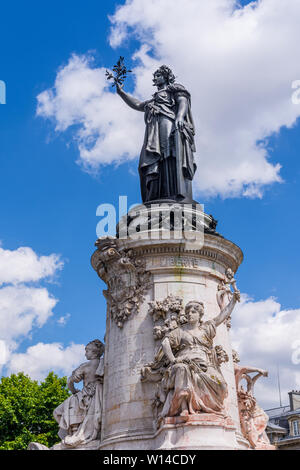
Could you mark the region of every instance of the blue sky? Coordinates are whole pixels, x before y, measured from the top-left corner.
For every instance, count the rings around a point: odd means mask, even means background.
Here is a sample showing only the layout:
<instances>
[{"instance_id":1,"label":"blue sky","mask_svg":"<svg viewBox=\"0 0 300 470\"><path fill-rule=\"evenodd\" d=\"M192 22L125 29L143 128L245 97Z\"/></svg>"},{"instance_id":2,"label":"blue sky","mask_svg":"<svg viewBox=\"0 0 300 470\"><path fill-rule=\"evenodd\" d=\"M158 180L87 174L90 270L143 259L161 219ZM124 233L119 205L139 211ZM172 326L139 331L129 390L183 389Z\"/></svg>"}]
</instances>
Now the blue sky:
<instances>
[{"instance_id":1,"label":"blue sky","mask_svg":"<svg viewBox=\"0 0 300 470\"><path fill-rule=\"evenodd\" d=\"M60 353L74 343L74 363L81 358L82 348L76 346L85 344L96 336L103 340L106 306L102 291L105 287L91 267L90 260L96 238L96 207L103 202L117 205L118 195L127 195L130 204L140 201L135 149L124 147L125 156L121 164L112 152L104 166L104 151L83 154L78 145L78 134L85 118L90 122L95 116L74 117L73 110L68 109L68 119L61 119L59 113L66 102L55 83L60 72L72 62L72 54L79 58L81 70L95 72L112 66L120 55L124 55L129 65L134 68L135 80L128 81L127 90L147 98L153 67L162 60L173 58L172 43L165 34L152 34L151 20L130 6L123 14L125 20L115 17L115 40L110 35L111 21L108 15L114 15L117 6L124 6L124 1L59 2L54 0L50 2L5 3L1 8L0 48L1 52L0 79L5 81L7 88L7 103L0 106L0 213L2 250L15 253L20 247L30 247L37 256L59 255L64 266L60 268L52 267L51 275L41 275L38 279L11 281L3 275L2 287L11 286L47 289L48 295L58 300L53 308L49 305L48 317L41 326L35 318L25 333L13 334L8 341L6 358L3 362L2 374L17 370L19 363L30 373L28 348L41 344L60 344ZM233 40L224 34L229 43L223 51L224 63L216 55L218 44L201 42L203 65L198 83L203 83L203 94L192 102L194 115L198 117L200 165L195 190L197 198L219 221L218 231L241 247L245 257L237 275L239 289L245 296L240 311L254 311L248 325L238 321L233 328L236 342L240 344L243 363L256 360L258 367L271 367L270 382L257 390L266 406L276 404L275 366L279 362L282 372L285 391L300 386L299 365L291 362L292 345L300 336L298 315L300 311L299 268L299 192L300 106L290 107L291 81L300 79L300 62L295 54L295 65L289 57L286 75L282 75L284 48L272 62L270 48L265 51L243 38L245 50L234 54L241 18L236 18L237 36ZM274 326L274 345L264 354L263 349L250 354L249 344L258 333L250 328L254 320L263 330L272 317L288 311L293 313L285 317L294 329L294 336L279 345L276 337L281 326L280 322ZM222 97L235 88L243 96L252 95L248 102L233 103L232 107L216 98L205 105L206 113L202 114L201 100L209 93L204 86L211 81L208 70L204 63L220 73L235 67L231 75L221 74L218 81ZM214 172L214 155L220 150L218 144L225 152L218 157L225 170L237 162L230 160L235 151L244 158L251 177L236 175L236 186L233 192L227 180L220 178L215 187L208 177ZM282 32L276 32L276 11L280 8L277 0L262 0L260 10L245 16L256 40L257 23L263 31L273 25L274 41ZM232 0L213 0L217 11L206 13L212 30L229 18L222 8ZM198 72L180 68L180 61L177 68L180 81L192 90L192 98L198 93L192 77ZM294 19L300 10L292 0L282 23L295 33L295 44L298 39ZM248 53L249 59L249 82L239 75L239 64ZM260 90L266 86L262 81L263 73L273 90L262 105ZM42 103L37 117L38 97L52 89L52 95L44 95L52 107L49 112ZM256 59L259 50L261 63L270 61L270 66L259 75ZM138 60L133 60L133 54L145 44L153 49L141 51ZM35 372L39 378L57 363L48 365L45 360L44 370ZM137 127L137 150L142 142L141 127ZM2 316L10 323L10 313L2 306ZM256 142L261 139L266 153L262 156ZM235 123L244 120L245 128L237 132ZM242 141L246 127L251 135L248 142ZM103 94L112 101L111 91L104 89ZM58 358L56 369L61 374L69 371L60 368ZM279 92L284 94L278 103L274 97ZM155 31L159 31L159 19L155 18ZM256 158L255 171L250 167ZM103 106L103 123L107 111ZM65 368L73 366L71 358ZM182 38L188 37L183 27ZM238 90L239 83L243 83L244 89ZM58 320L67 315L66 322ZM248 110L252 117L247 121ZM124 23L128 28L124 34Z\"/></svg>"}]
</instances>

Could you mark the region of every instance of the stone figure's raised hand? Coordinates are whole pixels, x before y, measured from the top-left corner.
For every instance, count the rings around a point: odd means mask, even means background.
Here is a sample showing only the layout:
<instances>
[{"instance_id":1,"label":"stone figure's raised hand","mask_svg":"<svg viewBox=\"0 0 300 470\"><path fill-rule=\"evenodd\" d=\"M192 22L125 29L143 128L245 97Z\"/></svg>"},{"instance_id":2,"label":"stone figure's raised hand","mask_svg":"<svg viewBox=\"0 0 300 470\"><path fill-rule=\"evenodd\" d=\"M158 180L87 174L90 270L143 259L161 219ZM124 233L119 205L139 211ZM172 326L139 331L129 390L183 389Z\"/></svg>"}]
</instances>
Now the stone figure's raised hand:
<instances>
[{"instance_id":1,"label":"stone figure's raised hand","mask_svg":"<svg viewBox=\"0 0 300 470\"><path fill-rule=\"evenodd\" d=\"M176 131L178 129L179 131L183 131L184 127L184 121L180 119L177 118L175 121L175 127Z\"/></svg>"}]
</instances>

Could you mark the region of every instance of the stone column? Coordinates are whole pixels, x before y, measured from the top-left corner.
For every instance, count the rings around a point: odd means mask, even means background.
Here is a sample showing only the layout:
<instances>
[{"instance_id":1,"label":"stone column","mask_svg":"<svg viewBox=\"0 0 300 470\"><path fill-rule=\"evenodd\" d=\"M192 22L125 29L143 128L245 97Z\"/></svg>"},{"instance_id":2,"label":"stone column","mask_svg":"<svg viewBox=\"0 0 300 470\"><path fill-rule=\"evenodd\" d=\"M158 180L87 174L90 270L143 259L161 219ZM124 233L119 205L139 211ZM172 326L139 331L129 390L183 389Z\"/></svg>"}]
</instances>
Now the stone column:
<instances>
[{"instance_id":1,"label":"stone column","mask_svg":"<svg viewBox=\"0 0 300 470\"><path fill-rule=\"evenodd\" d=\"M205 307L204 320L213 319L220 311L216 296L219 283L223 280L227 267L236 272L243 258L240 248L233 243L218 235L205 234L203 246L198 249L186 250L184 245L177 240L125 240L113 239L99 240L98 247L92 258L92 265L108 286L106 293L107 307L106 342L102 432L100 449L147 449L170 448L180 449L247 448L248 444L241 436L229 330L225 324L219 326L214 344L222 346L228 355L230 361L220 366L228 387L228 395L226 399L227 421L216 420L204 413L199 414L201 423L196 415L189 424L169 421L161 429L156 429L153 407L153 401L155 397L155 384L141 382L141 368L153 360L157 344L153 336L153 320L149 312L149 301L162 300L171 294L182 297L184 305L192 300L203 302Z\"/></svg>"}]
</instances>

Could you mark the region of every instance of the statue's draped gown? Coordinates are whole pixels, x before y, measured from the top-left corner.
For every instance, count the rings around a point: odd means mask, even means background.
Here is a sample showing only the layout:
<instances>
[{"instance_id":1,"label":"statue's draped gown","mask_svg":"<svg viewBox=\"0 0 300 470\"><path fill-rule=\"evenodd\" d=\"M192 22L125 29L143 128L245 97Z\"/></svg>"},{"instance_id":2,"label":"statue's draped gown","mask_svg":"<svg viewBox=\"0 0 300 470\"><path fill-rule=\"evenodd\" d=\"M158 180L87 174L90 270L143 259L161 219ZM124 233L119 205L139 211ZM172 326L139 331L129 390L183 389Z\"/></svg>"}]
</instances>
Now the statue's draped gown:
<instances>
[{"instance_id":1,"label":"statue's draped gown","mask_svg":"<svg viewBox=\"0 0 300 470\"><path fill-rule=\"evenodd\" d=\"M186 202L192 202L192 180L197 167L194 161L195 144L194 139L194 125L191 112L190 99L190 94L182 85L172 84L154 94L152 99L144 102L145 120L146 128L144 142L140 156L139 169L143 202L162 199L168 199ZM182 132L175 130L175 121L178 108L178 97L184 97L187 101L187 111Z\"/></svg>"},{"instance_id":2,"label":"statue's draped gown","mask_svg":"<svg viewBox=\"0 0 300 470\"><path fill-rule=\"evenodd\" d=\"M180 359L184 362L175 363L168 368L163 378L162 384L166 394L166 399L162 413L162 416L176 416L180 414L182 400L186 399L189 414L195 414L201 412L211 413L223 415L224 411L224 400L228 392L226 383L218 364L215 351L213 347L213 339L216 334L216 326L214 320L210 320L201 325L196 333L182 328L177 328L170 332L167 336L176 359Z\"/></svg>"},{"instance_id":3,"label":"statue's draped gown","mask_svg":"<svg viewBox=\"0 0 300 470\"><path fill-rule=\"evenodd\" d=\"M67 446L74 447L87 443L97 438L101 425L102 411L102 394L103 386L104 364L103 357L101 357L97 368L95 372L95 380L86 384L85 375L85 362L72 372L72 379L74 383L84 382L84 388L69 397L60 405L54 411L54 416L59 425L60 430L59 435ZM78 426L77 431L71 435L66 435L73 424Z\"/></svg>"}]
</instances>

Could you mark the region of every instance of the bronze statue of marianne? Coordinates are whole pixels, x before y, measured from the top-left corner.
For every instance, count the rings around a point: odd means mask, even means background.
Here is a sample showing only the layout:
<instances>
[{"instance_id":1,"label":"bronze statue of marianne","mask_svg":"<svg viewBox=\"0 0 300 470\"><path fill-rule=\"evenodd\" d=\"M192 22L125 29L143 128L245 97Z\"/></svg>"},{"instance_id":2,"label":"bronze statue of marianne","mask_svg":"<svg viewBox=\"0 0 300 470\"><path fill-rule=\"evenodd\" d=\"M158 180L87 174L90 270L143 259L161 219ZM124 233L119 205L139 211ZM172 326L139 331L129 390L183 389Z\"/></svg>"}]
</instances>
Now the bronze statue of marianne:
<instances>
[{"instance_id":1,"label":"bronze statue of marianne","mask_svg":"<svg viewBox=\"0 0 300 470\"><path fill-rule=\"evenodd\" d=\"M140 156L139 169L142 198L143 202L167 200L189 203L193 203L192 188L192 182L196 169L194 158L195 147L194 138L194 125L191 110L191 104L190 93L181 85L175 82L175 77L170 68L163 64L153 75L153 83L157 90L151 99L143 102L136 99L125 92L121 83L115 82L117 92L127 105L136 110L144 112L146 128L144 141Z\"/></svg>"}]
</instances>

